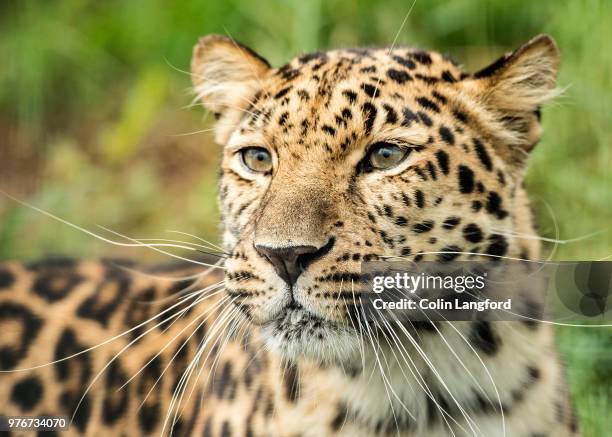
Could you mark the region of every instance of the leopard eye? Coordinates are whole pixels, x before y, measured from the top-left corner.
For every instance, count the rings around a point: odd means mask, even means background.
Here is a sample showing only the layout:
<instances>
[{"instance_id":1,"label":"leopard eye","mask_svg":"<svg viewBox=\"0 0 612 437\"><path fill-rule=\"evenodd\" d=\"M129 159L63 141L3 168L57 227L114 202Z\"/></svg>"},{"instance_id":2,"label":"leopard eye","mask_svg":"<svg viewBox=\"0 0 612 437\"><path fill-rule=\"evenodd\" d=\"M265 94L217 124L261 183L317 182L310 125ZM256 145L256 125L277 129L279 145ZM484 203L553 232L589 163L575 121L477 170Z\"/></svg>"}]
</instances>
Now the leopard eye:
<instances>
[{"instance_id":1,"label":"leopard eye","mask_svg":"<svg viewBox=\"0 0 612 437\"><path fill-rule=\"evenodd\" d=\"M377 143L371 147L367 158L369 166L373 169L381 170L390 168L395 166L402 162L408 153L408 149L389 143Z\"/></svg>"},{"instance_id":2,"label":"leopard eye","mask_svg":"<svg viewBox=\"0 0 612 437\"><path fill-rule=\"evenodd\" d=\"M242 163L250 170L254 172L261 173L269 172L272 168L272 158L270 153L266 149L258 147L248 147L241 150L240 152Z\"/></svg>"}]
</instances>

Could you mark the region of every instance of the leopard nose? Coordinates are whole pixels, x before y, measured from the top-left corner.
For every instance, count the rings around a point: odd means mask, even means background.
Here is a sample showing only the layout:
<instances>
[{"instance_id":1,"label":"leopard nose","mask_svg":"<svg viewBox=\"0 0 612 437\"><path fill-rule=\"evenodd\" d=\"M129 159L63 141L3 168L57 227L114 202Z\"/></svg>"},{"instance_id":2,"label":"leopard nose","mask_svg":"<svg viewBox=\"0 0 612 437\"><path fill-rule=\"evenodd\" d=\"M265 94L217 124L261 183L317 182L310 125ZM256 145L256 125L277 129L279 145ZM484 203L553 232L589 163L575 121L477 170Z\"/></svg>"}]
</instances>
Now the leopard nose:
<instances>
[{"instance_id":1,"label":"leopard nose","mask_svg":"<svg viewBox=\"0 0 612 437\"><path fill-rule=\"evenodd\" d=\"M293 286L302 273L310 264L323 256L331 250L335 241L332 236L325 245L319 247L312 245L304 245L282 246L278 247L259 243L254 245L257 252L272 264L276 272L289 286Z\"/></svg>"}]
</instances>

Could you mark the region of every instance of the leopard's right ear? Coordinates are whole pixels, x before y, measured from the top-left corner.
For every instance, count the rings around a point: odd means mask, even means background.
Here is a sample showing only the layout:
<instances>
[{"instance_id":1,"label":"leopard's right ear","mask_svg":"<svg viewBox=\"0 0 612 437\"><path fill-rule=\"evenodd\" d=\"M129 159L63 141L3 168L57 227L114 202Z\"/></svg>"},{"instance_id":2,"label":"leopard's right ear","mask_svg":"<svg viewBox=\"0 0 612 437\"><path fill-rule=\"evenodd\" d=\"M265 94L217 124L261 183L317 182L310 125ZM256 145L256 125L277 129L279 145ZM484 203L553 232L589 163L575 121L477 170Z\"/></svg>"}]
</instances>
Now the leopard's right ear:
<instances>
[{"instance_id":1,"label":"leopard's right ear","mask_svg":"<svg viewBox=\"0 0 612 437\"><path fill-rule=\"evenodd\" d=\"M219 120L216 129L216 140L223 145L229 137L231 125L235 126L238 119L260 87L260 81L270 68L269 63L250 49L227 37L219 35L209 35L200 39L193 49L191 65L191 71L193 84L198 97L206 108L213 112Z\"/></svg>"}]
</instances>

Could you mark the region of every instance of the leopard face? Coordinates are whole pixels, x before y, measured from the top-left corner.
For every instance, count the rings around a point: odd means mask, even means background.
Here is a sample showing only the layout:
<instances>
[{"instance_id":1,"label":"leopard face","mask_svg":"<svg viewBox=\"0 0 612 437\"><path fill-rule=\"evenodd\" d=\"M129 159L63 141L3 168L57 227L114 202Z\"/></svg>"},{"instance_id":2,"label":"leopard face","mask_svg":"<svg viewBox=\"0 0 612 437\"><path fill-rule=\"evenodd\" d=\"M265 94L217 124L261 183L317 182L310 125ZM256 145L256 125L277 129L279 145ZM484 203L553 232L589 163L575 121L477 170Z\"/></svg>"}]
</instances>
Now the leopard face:
<instances>
[{"instance_id":1,"label":"leopard face","mask_svg":"<svg viewBox=\"0 0 612 437\"><path fill-rule=\"evenodd\" d=\"M539 107L554 95L559 56L554 41L541 35L475 74L467 74L441 54L405 48L342 50L303 55L276 69L250 50L227 38L209 35L195 47L192 68L194 85L204 105L217 116L216 140L224 146L219 195L219 203L223 219L225 249L230 255L225 264L227 293L251 324L261 325L268 345L289 359L309 357L319 361L344 362L355 359L359 350L359 331L368 328L356 325L354 314L359 294L365 292L361 280L361 263L386 257L399 257L413 261L484 257L537 258L538 247L534 240L518 240L516 235L534 233L522 181L527 156L540 137Z\"/></svg>"}]
</instances>

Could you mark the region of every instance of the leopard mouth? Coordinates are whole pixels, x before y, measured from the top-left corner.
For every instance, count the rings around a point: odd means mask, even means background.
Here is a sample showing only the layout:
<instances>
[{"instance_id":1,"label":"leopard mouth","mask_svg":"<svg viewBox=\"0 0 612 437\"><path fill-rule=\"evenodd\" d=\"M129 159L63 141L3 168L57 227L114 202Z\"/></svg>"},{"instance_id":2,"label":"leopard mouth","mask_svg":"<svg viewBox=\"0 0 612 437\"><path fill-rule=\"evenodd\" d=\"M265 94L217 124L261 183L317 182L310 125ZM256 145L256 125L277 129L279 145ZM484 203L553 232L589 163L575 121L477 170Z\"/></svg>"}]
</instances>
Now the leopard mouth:
<instances>
[{"instance_id":1,"label":"leopard mouth","mask_svg":"<svg viewBox=\"0 0 612 437\"><path fill-rule=\"evenodd\" d=\"M353 358L358 342L356 335L346 327L319 316L307 310L299 304L292 304L286 308L280 316L264 324L263 329L264 338L270 347L289 360L295 360L304 357L321 362L332 363L344 362Z\"/></svg>"},{"instance_id":2,"label":"leopard mouth","mask_svg":"<svg viewBox=\"0 0 612 437\"><path fill-rule=\"evenodd\" d=\"M323 331L335 327L335 323L329 321L307 310L300 305L294 303L287 307L280 316L266 324L271 327L276 335L282 336L285 340L290 341L298 338L304 335L317 336L320 340L323 335Z\"/></svg>"}]
</instances>

